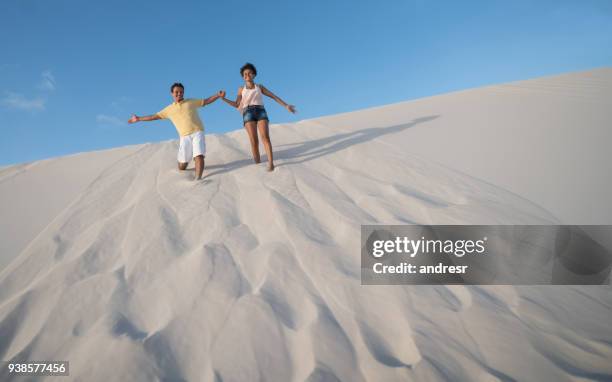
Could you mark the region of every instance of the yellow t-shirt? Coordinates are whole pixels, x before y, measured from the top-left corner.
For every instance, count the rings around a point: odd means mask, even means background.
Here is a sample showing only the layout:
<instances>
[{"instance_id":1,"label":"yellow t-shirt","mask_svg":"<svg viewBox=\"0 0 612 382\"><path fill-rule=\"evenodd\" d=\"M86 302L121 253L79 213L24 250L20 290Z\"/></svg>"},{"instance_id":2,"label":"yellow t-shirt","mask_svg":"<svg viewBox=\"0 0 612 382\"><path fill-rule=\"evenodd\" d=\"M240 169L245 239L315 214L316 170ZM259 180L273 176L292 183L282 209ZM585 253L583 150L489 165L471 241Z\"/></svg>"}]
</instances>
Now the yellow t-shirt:
<instances>
[{"instance_id":1,"label":"yellow t-shirt","mask_svg":"<svg viewBox=\"0 0 612 382\"><path fill-rule=\"evenodd\" d=\"M186 136L199 131L204 131L204 126L199 116L197 109L203 106L203 99L184 99L179 103L174 102L156 114L156 115L162 119L170 119L174 125L177 131L180 136Z\"/></svg>"}]
</instances>

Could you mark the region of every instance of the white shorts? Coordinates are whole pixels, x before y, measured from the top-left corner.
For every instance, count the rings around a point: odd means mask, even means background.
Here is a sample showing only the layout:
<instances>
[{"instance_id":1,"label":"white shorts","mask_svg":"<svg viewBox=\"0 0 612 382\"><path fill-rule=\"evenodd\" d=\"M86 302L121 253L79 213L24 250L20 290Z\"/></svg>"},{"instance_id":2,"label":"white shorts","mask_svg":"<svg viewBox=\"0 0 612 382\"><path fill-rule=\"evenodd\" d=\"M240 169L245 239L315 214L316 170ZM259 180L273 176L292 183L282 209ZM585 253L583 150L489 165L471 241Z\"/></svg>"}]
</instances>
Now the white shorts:
<instances>
[{"instance_id":1,"label":"white shorts","mask_svg":"<svg viewBox=\"0 0 612 382\"><path fill-rule=\"evenodd\" d=\"M183 163L188 163L193 158L200 155L205 155L206 149L205 136L203 131L198 131L189 135L180 137L179 143L179 147L177 157L178 162Z\"/></svg>"}]
</instances>

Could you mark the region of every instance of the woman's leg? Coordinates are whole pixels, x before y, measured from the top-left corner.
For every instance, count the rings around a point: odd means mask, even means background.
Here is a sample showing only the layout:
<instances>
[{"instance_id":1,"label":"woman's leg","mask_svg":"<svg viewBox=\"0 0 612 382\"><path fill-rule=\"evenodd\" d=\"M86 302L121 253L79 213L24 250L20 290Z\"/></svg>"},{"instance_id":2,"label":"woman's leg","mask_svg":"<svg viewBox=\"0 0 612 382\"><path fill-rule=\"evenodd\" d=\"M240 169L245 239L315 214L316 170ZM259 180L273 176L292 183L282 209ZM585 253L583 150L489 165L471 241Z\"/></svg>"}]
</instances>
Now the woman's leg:
<instances>
[{"instance_id":1,"label":"woman's leg","mask_svg":"<svg viewBox=\"0 0 612 382\"><path fill-rule=\"evenodd\" d=\"M253 121L249 122L246 122L244 126L247 131L250 141L252 154L254 159L255 163L260 163L259 145L257 133L257 122Z\"/></svg>"},{"instance_id":2,"label":"woman's leg","mask_svg":"<svg viewBox=\"0 0 612 382\"><path fill-rule=\"evenodd\" d=\"M268 171L274 171L273 154L272 147L269 134L269 128L267 120L259 120L257 123L257 127L265 149L268 159Z\"/></svg>"}]
</instances>

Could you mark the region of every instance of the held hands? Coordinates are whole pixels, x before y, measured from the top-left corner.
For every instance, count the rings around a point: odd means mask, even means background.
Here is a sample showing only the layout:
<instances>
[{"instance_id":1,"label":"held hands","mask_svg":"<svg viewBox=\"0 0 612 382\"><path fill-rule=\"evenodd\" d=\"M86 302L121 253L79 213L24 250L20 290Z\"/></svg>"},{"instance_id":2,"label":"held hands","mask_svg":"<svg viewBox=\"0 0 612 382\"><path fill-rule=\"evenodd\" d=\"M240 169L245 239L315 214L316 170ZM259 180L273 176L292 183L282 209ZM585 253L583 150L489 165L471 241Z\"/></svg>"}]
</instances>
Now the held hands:
<instances>
[{"instance_id":1,"label":"held hands","mask_svg":"<svg viewBox=\"0 0 612 382\"><path fill-rule=\"evenodd\" d=\"M226 94L227 93L223 90L221 90L217 93L217 97L220 98L224 98Z\"/></svg>"},{"instance_id":2,"label":"held hands","mask_svg":"<svg viewBox=\"0 0 612 382\"><path fill-rule=\"evenodd\" d=\"M292 113L296 113L296 110L294 105L286 105L285 107L288 111Z\"/></svg>"},{"instance_id":3,"label":"held hands","mask_svg":"<svg viewBox=\"0 0 612 382\"><path fill-rule=\"evenodd\" d=\"M131 124L139 121L139 117L137 117L134 113L131 118L127 122Z\"/></svg>"}]
</instances>

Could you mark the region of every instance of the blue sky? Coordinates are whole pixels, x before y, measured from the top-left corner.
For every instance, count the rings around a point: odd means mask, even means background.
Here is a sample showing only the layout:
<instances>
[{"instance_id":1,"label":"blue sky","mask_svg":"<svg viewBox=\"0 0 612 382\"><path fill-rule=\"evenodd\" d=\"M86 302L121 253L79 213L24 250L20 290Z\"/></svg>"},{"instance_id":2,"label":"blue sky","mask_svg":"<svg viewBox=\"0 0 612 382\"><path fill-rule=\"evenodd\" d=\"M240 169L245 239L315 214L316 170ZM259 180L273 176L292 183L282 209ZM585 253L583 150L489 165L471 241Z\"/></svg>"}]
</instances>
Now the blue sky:
<instances>
[{"instance_id":1,"label":"blue sky","mask_svg":"<svg viewBox=\"0 0 612 382\"><path fill-rule=\"evenodd\" d=\"M68 154L140 143L173 139L178 135L169 120L129 125L125 122L132 113L143 115L155 113L171 102L168 85L178 80L186 85L186 98L206 97L224 88L232 98L242 83L238 68L248 60L258 66L258 81L298 108L294 116L267 98L267 107L272 123L282 123L403 101L478 86L612 65L612 2L607 0L451 1L402 0L394 1L242 1L220 2L198 1L143 1L21 0L0 2L0 165L20 163ZM220 101L200 110L208 133L219 133L242 128L240 114Z\"/></svg>"}]
</instances>

